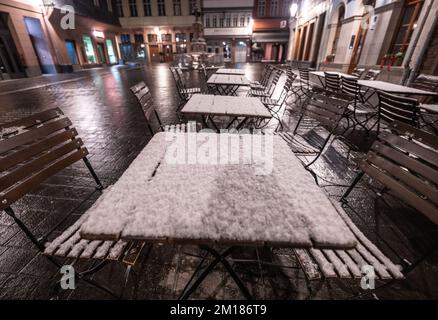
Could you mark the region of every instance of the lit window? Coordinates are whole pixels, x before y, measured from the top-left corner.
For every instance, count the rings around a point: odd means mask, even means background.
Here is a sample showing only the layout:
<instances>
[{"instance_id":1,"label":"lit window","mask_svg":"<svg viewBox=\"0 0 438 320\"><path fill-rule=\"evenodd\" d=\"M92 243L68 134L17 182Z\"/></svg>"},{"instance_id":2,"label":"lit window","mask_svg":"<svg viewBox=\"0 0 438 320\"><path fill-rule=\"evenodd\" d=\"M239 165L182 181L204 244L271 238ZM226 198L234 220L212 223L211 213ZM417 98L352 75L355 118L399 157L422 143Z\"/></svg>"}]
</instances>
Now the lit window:
<instances>
[{"instance_id":1,"label":"lit window","mask_svg":"<svg viewBox=\"0 0 438 320\"><path fill-rule=\"evenodd\" d=\"M246 17L242 16L240 18L240 25L241 27L245 26L245 18Z\"/></svg>"},{"instance_id":2,"label":"lit window","mask_svg":"<svg viewBox=\"0 0 438 320\"><path fill-rule=\"evenodd\" d=\"M87 62L90 64L92 64L96 63L96 60L93 45L92 41L90 36L84 36L83 38L85 53Z\"/></svg>"}]
</instances>

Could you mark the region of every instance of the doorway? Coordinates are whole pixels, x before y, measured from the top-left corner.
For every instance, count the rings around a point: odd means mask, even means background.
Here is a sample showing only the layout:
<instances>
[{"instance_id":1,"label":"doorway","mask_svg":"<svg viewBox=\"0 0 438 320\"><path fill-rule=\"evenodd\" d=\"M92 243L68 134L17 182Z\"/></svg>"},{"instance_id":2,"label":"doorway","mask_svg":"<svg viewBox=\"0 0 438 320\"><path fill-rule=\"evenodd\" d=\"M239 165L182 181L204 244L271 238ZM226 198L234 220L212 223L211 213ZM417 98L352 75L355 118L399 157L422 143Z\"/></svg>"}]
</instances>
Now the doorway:
<instances>
[{"instance_id":1,"label":"doorway","mask_svg":"<svg viewBox=\"0 0 438 320\"><path fill-rule=\"evenodd\" d=\"M102 64L106 64L107 62L105 52L104 44L102 43L97 43L97 49L99 58L99 62Z\"/></svg>"},{"instance_id":2,"label":"doorway","mask_svg":"<svg viewBox=\"0 0 438 320\"><path fill-rule=\"evenodd\" d=\"M158 45L149 45L150 56L151 58L151 62L160 62L161 59L160 58L159 48Z\"/></svg>"},{"instance_id":3,"label":"doorway","mask_svg":"<svg viewBox=\"0 0 438 320\"><path fill-rule=\"evenodd\" d=\"M165 62L172 62L173 60L172 48L171 45L163 45L164 54L164 58Z\"/></svg>"},{"instance_id":4,"label":"doorway","mask_svg":"<svg viewBox=\"0 0 438 320\"><path fill-rule=\"evenodd\" d=\"M76 65L78 64L78 60L76 50L76 46L74 41L72 40L66 40L66 47L70 62L72 65Z\"/></svg>"},{"instance_id":5,"label":"doorway","mask_svg":"<svg viewBox=\"0 0 438 320\"><path fill-rule=\"evenodd\" d=\"M24 17L24 21L33 47L37 57L41 70L42 74L56 73L56 68L55 68L51 53L48 46L47 42L40 20L35 18L28 17Z\"/></svg>"},{"instance_id":6,"label":"doorway","mask_svg":"<svg viewBox=\"0 0 438 320\"><path fill-rule=\"evenodd\" d=\"M0 80L10 79L15 78L24 77L24 73L20 61L18 57L18 53L8 26L9 14L0 12Z\"/></svg>"},{"instance_id":7,"label":"doorway","mask_svg":"<svg viewBox=\"0 0 438 320\"><path fill-rule=\"evenodd\" d=\"M242 63L246 62L247 52L247 46L245 42L241 41L240 40L236 46L235 55L235 62L238 63Z\"/></svg>"}]
</instances>

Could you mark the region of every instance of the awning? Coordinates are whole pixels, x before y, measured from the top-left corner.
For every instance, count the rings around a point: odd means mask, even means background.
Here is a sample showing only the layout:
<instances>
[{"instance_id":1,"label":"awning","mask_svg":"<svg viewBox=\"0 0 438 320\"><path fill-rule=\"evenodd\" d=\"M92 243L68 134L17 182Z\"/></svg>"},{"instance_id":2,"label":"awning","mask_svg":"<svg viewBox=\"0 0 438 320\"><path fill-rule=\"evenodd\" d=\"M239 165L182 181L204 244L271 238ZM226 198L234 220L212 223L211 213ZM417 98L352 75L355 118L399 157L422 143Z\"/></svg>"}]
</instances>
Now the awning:
<instances>
[{"instance_id":1,"label":"awning","mask_svg":"<svg viewBox=\"0 0 438 320\"><path fill-rule=\"evenodd\" d=\"M257 33L259 32L254 32L252 37L252 41L255 42L288 42L289 40L289 33L287 32L268 32L262 33L264 32Z\"/></svg>"}]
</instances>

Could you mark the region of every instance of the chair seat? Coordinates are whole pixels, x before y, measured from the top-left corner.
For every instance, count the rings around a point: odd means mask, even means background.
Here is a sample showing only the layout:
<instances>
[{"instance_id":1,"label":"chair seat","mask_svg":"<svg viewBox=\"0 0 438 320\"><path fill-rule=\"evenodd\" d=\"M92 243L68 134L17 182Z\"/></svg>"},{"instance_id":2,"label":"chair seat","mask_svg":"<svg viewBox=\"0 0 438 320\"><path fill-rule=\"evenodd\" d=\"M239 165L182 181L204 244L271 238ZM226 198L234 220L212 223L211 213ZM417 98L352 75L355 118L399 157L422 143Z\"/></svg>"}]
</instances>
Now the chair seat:
<instances>
[{"instance_id":1,"label":"chair seat","mask_svg":"<svg viewBox=\"0 0 438 320\"><path fill-rule=\"evenodd\" d=\"M358 279L362 277L362 268L369 265L373 267L377 279L387 280L396 279L403 279L404 277L400 266L395 264L372 243L355 225L342 208L339 202L331 201L356 238L357 244L356 248L347 250L315 249L294 249L295 254L307 278L310 280L322 278L353 278Z\"/></svg>"},{"instance_id":2,"label":"chair seat","mask_svg":"<svg viewBox=\"0 0 438 320\"><path fill-rule=\"evenodd\" d=\"M354 105L350 105L352 104L348 105L347 109L353 113L353 112L357 114L362 115L374 114L378 112L376 109L359 104L354 109Z\"/></svg>"},{"instance_id":3,"label":"chair seat","mask_svg":"<svg viewBox=\"0 0 438 320\"><path fill-rule=\"evenodd\" d=\"M310 145L308 141L306 141L303 137L298 134L294 134L287 132L281 132L277 134L281 137L286 141L292 152L298 155L306 155L317 154L321 151L319 149Z\"/></svg>"},{"instance_id":4,"label":"chair seat","mask_svg":"<svg viewBox=\"0 0 438 320\"><path fill-rule=\"evenodd\" d=\"M270 94L266 92L263 90L255 90L251 89L249 92L250 97L251 96L268 97Z\"/></svg>"},{"instance_id":5,"label":"chair seat","mask_svg":"<svg viewBox=\"0 0 438 320\"><path fill-rule=\"evenodd\" d=\"M171 125L167 125L163 126L163 131L166 132L184 133L187 132L197 132L199 128L199 124L193 121L189 121L189 123L175 124Z\"/></svg>"},{"instance_id":6,"label":"chair seat","mask_svg":"<svg viewBox=\"0 0 438 320\"><path fill-rule=\"evenodd\" d=\"M277 99L273 99L268 97L261 97L260 99L263 104L266 105L270 105L270 106L274 105L278 105L279 101Z\"/></svg>"},{"instance_id":7,"label":"chair seat","mask_svg":"<svg viewBox=\"0 0 438 320\"><path fill-rule=\"evenodd\" d=\"M78 259L116 260L123 260L124 263L134 264L144 245L144 242L128 242L120 240L116 241L86 240L81 238L80 233L80 229L82 225L88 217L88 215L84 214L72 225L68 228L60 235L52 241L45 244L44 255ZM129 252L129 261L126 258Z\"/></svg>"},{"instance_id":8,"label":"chair seat","mask_svg":"<svg viewBox=\"0 0 438 320\"><path fill-rule=\"evenodd\" d=\"M266 88L267 87L261 84L250 84L250 89L255 90L265 90Z\"/></svg>"},{"instance_id":9,"label":"chair seat","mask_svg":"<svg viewBox=\"0 0 438 320\"><path fill-rule=\"evenodd\" d=\"M200 88L196 88L197 87L193 88L190 88L182 89L182 91L184 94L188 94L201 93L201 89Z\"/></svg>"}]
</instances>

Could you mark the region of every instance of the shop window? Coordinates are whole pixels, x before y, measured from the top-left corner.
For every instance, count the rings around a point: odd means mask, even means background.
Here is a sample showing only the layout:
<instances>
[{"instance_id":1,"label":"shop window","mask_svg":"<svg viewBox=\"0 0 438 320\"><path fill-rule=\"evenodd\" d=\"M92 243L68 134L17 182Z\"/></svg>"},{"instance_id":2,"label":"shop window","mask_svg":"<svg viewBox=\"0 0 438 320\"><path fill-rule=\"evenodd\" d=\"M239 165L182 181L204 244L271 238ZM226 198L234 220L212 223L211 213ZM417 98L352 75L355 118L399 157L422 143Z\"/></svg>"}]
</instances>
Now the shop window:
<instances>
[{"instance_id":1,"label":"shop window","mask_svg":"<svg viewBox=\"0 0 438 320\"><path fill-rule=\"evenodd\" d=\"M161 40L164 42L171 42L172 40L171 34L161 34Z\"/></svg>"},{"instance_id":2,"label":"shop window","mask_svg":"<svg viewBox=\"0 0 438 320\"><path fill-rule=\"evenodd\" d=\"M151 43L156 43L158 39L157 35L155 34L148 34L148 42Z\"/></svg>"},{"instance_id":3,"label":"shop window","mask_svg":"<svg viewBox=\"0 0 438 320\"><path fill-rule=\"evenodd\" d=\"M117 63L117 59L115 54L112 42L110 39L106 39L106 43L108 55L110 63L113 64Z\"/></svg>"},{"instance_id":4,"label":"shop window","mask_svg":"<svg viewBox=\"0 0 438 320\"><path fill-rule=\"evenodd\" d=\"M89 64L94 64L96 63L96 59L93 46L92 40L90 36L84 36L83 39L84 44L84 48L86 59Z\"/></svg>"},{"instance_id":5,"label":"shop window","mask_svg":"<svg viewBox=\"0 0 438 320\"><path fill-rule=\"evenodd\" d=\"M121 34L120 36L122 44L123 43L130 43L130 35L128 34Z\"/></svg>"},{"instance_id":6,"label":"shop window","mask_svg":"<svg viewBox=\"0 0 438 320\"><path fill-rule=\"evenodd\" d=\"M187 40L187 35L184 33L176 33L175 38L176 36L176 42L186 42Z\"/></svg>"}]
</instances>

